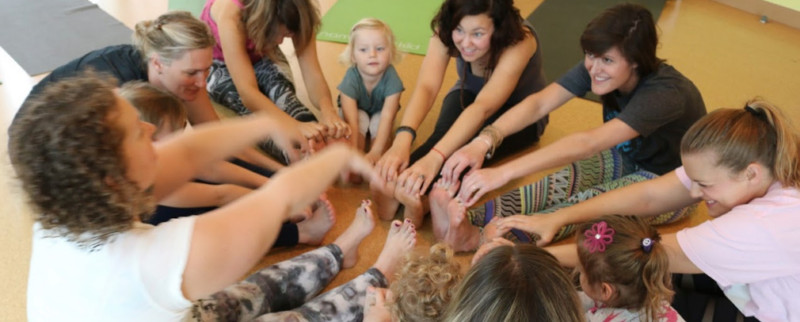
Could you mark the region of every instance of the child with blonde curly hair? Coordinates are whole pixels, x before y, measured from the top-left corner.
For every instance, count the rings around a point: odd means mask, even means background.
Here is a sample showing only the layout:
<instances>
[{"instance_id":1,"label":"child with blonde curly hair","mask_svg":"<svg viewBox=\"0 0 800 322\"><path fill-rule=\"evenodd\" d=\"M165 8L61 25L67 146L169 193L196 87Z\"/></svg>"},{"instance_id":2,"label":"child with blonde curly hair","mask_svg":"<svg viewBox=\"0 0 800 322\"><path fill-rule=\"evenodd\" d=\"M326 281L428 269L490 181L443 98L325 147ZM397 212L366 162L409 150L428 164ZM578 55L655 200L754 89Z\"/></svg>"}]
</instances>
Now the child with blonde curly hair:
<instances>
[{"instance_id":1,"label":"child with blonde curly hair","mask_svg":"<svg viewBox=\"0 0 800 322\"><path fill-rule=\"evenodd\" d=\"M441 321L444 317L444 313L448 305L463 277L461 266L453 257L454 253L450 246L440 243L432 246L426 256L415 254L410 255L396 276L395 280L388 289L368 289L367 296L365 300L365 321Z\"/></svg>"}]
</instances>

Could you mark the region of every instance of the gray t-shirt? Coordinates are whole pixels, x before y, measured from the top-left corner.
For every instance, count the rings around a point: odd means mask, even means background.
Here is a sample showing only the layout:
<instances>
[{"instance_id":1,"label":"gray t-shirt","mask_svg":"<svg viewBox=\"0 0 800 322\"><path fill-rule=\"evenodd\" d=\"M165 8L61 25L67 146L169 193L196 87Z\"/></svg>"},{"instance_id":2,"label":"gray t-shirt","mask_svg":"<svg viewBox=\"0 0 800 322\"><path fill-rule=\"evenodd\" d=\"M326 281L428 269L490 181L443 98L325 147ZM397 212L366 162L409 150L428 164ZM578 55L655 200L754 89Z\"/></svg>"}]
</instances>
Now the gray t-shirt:
<instances>
[{"instance_id":1,"label":"gray t-shirt","mask_svg":"<svg viewBox=\"0 0 800 322\"><path fill-rule=\"evenodd\" d=\"M381 111L386 97L403 91L404 89L402 82L393 66L389 65L380 81L373 89L371 94L368 93L360 74L355 66L348 68L345 76L337 88L344 94L357 101L358 109L363 110L370 116Z\"/></svg>"},{"instance_id":2,"label":"gray t-shirt","mask_svg":"<svg viewBox=\"0 0 800 322\"><path fill-rule=\"evenodd\" d=\"M617 91L605 95L603 99L603 121L608 122L616 117L639 133L638 137L620 144L615 148L635 162L641 168L662 175L680 166L680 140L691 125L707 113L699 91L693 83L670 65L662 63L655 72L642 78L631 93L624 95ZM560 78L557 83L575 95L581 97L591 90L591 78L582 61Z\"/></svg>"}]
</instances>

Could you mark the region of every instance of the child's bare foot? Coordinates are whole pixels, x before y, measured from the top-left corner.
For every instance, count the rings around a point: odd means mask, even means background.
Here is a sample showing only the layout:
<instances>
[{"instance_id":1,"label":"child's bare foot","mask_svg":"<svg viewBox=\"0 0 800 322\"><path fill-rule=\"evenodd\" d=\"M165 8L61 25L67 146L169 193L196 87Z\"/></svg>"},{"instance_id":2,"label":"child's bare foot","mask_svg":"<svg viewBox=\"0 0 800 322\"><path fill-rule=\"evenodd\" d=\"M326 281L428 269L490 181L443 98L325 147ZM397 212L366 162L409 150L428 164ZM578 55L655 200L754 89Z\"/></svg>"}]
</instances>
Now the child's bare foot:
<instances>
[{"instance_id":1,"label":"child's bare foot","mask_svg":"<svg viewBox=\"0 0 800 322\"><path fill-rule=\"evenodd\" d=\"M321 199L316 202L316 209L313 213L310 218L297 223L298 231L298 242L302 244L313 245L317 245L321 244L326 234L332 227L335 222L335 212L331 203L326 199Z\"/></svg>"},{"instance_id":2,"label":"child's bare foot","mask_svg":"<svg viewBox=\"0 0 800 322\"><path fill-rule=\"evenodd\" d=\"M466 209L457 197L449 202L448 206L449 222L449 227L445 236L444 242L451 246L457 252L471 251L476 249L480 244L480 229L472 225L466 218Z\"/></svg>"},{"instance_id":3,"label":"child's bare foot","mask_svg":"<svg viewBox=\"0 0 800 322\"><path fill-rule=\"evenodd\" d=\"M415 227L411 221L407 219L402 222L396 220L392 222L384 247L373 267L381 271L386 278L390 280L393 278L396 269L405 256L414 246L416 242L416 232Z\"/></svg>"},{"instance_id":4,"label":"child's bare foot","mask_svg":"<svg viewBox=\"0 0 800 322\"><path fill-rule=\"evenodd\" d=\"M434 185L429 196L434 236L437 241L443 240L447 233L450 221L447 210L448 206L457 192L460 184L459 180L455 184L445 185L442 179L439 179Z\"/></svg>"},{"instance_id":5,"label":"child's bare foot","mask_svg":"<svg viewBox=\"0 0 800 322\"><path fill-rule=\"evenodd\" d=\"M421 196L409 194L403 189L399 189L395 191L395 197L400 203L404 205L404 211L403 215L405 219L409 219L416 227L421 227L423 223L424 216L426 211L424 208Z\"/></svg>"},{"instance_id":6,"label":"child's bare foot","mask_svg":"<svg viewBox=\"0 0 800 322\"><path fill-rule=\"evenodd\" d=\"M358 259L358 246L365 237L369 235L375 225L374 217L372 212L370 200L363 200L360 207L358 209L352 222L345 232L336 239L333 243L337 245L342 251L344 256L343 263L343 268L348 268L354 266Z\"/></svg>"}]
</instances>

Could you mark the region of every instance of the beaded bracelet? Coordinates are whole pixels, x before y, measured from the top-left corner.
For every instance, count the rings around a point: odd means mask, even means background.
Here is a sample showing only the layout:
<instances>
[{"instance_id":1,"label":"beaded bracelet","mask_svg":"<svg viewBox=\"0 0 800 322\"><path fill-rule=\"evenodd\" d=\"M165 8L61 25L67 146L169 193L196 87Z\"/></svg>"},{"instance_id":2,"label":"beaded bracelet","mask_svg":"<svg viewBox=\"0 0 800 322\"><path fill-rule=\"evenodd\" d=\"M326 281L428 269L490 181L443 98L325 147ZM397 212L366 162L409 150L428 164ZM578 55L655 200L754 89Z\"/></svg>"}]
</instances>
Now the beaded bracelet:
<instances>
[{"instance_id":1,"label":"beaded bracelet","mask_svg":"<svg viewBox=\"0 0 800 322\"><path fill-rule=\"evenodd\" d=\"M485 134L490 137L492 141L490 146L490 150L486 153L486 158L489 159L493 156L497 148L503 142L503 137L499 129L492 125L488 125L482 129L479 135L483 135Z\"/></svg>"},{"instance_id":2,"label":"beaded bracelet","mask_svg":"<svg viewBox=\"0 0 800 322\"><path fill-rule=\"evenodd\" d=\"M412 128L408 126L401 126L396 129L395 136L396 136L401 132L407 132L411 134L412 136L412 142L415 140L416 136L416 131Z\"/></svg>"}]
</instances>

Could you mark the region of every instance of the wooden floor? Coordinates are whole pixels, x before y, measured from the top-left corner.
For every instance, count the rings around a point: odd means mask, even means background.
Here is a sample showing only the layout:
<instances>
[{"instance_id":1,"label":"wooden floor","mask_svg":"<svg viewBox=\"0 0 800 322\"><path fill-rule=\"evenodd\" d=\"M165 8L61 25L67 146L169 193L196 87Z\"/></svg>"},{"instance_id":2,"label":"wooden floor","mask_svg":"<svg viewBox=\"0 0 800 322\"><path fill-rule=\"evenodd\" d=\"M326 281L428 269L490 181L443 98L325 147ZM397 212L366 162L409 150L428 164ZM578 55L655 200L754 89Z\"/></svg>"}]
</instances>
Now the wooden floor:
<instances>
[{"instance_id":1,"label":"wooden floor","mask_svg":"<svg viewBox=\"0 0 800 322\"><path fill-rule=\"evenodd\" d=\"M797 124L800 117L800 31L777 23L760 24L758 16L740 11L711 0L687 0L683 1L668 1L658 22L661 37L659 55L691 79L699 88L709 110L721 107L741 107L746 100L754 96L762 96L783 108ZM0 126L0 208L0 243L3 247L0 288L0 321L24 321L27 272L30 255L31 211L25 204L7 158L7 128L11 119L33 84L42 77L29 77L4 51L0 50ZM575 98L554 113L541 144L547 144L569 133L597 126L601 121L599 104ZM129 26L142 19L151 19L166 11L168 0L92 0ZM330 242L347 226L360 200L368 197L368 191L362 186L332 188L329 194L337 210L338 220L325 242ZM382 247L389 223L382 222L360 247L361 258L357 267L343 271L334 281L333 285L341 284L364 271L372 264ZM332 92L336 93L335 87L344 75L345 67L337 63L337 56L345 47L341 44L319 42L320 61ZM406 55L402 62L396 66L407 89L401 100L402 106L406 106L423 57L415 55ZM310 249L306 246L290 249L273 250L258 267L281 260ZM707 218L702 209L689 219L667 227L661 231L672 231L701 222ZM428 221L419 231L418 250L425 251L432 241L430 225ZM439 110L434 108L419 131L419 136L424 138L430 133ZM525 17L540 4L541 0L517 0L517 5ZM541 178L542 172L510 183L503 190ZM444 86L449 87L455 80L455 74L450 67ZM336 0L319 0L322 12L326 11ZM466 263L470 255L461 255L458 259ZM299 74L294 64L296 79Z\"/></svg>"}]
</instances>

